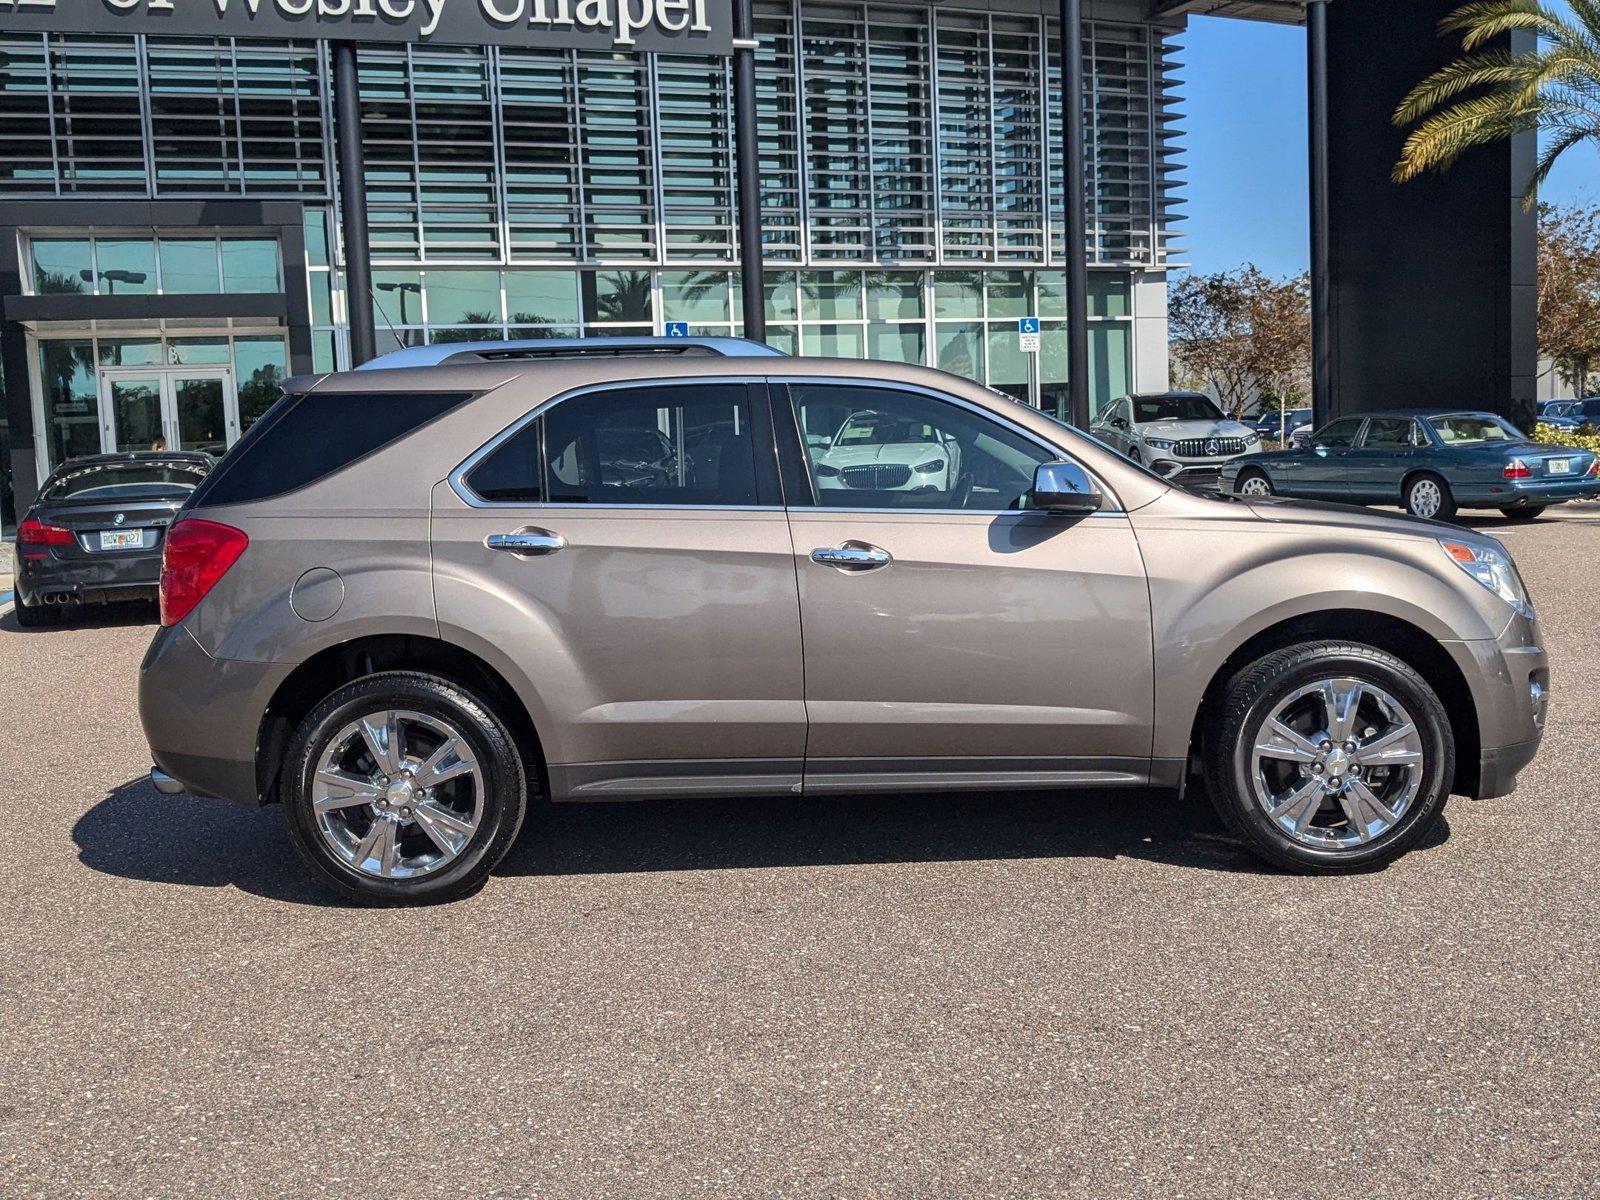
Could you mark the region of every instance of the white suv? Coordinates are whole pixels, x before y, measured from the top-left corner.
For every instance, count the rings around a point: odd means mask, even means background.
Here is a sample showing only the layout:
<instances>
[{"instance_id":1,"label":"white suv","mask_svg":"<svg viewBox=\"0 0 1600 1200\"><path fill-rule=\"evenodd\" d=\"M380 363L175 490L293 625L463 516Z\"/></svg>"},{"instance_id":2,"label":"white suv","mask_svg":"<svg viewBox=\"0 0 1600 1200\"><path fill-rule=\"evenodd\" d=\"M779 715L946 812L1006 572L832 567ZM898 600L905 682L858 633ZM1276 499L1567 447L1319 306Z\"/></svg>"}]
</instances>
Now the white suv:
<instances>
[{"instance_id":1,"label":"white suv","mask_svg":"<svg viewBox=\"0 0 1600 1200\"><path fill-rule=\"evenodd\" d=\"M1216 486L1222 466L1231 459L1260 448L1260 436L1249 425L1226 417L1212 400L1200 393L1178 391L1122 397L1104 409L1092 426L1092 432L1104 441L1171 481L1198 486Z\"/></svg>"}]
</instances>

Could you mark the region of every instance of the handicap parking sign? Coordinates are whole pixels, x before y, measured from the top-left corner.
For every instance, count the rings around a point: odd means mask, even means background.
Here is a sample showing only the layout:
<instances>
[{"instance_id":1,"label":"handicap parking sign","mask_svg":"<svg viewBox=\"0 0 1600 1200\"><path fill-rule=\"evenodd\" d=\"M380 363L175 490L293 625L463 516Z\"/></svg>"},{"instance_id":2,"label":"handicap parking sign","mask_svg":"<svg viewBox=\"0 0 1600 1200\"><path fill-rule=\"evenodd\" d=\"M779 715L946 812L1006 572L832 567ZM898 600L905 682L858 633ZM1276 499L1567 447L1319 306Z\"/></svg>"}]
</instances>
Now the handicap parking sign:
<instances>
[{"instance_id":1,"label":"handicap parking sign","mask_svg":"<svg viewBox=\"0 0 1600 1200\"><path fill-rule=\"evenodd\" d=\"M1018 318L1019 347L1022 351L1031 353L1040 350L1040 333L1039 318L1031 316Z\"/></svg>"},{"instance_id":2,"label":"handicap parking sign","mask_svg":"<svg viewBox=\"0 0 1600 1200\"><path fill-rule=\"evenodd\" d=\"M686 338L690 336L688 322L666 322L664 328L666 337Z\"/></svg>"}]
</instances>

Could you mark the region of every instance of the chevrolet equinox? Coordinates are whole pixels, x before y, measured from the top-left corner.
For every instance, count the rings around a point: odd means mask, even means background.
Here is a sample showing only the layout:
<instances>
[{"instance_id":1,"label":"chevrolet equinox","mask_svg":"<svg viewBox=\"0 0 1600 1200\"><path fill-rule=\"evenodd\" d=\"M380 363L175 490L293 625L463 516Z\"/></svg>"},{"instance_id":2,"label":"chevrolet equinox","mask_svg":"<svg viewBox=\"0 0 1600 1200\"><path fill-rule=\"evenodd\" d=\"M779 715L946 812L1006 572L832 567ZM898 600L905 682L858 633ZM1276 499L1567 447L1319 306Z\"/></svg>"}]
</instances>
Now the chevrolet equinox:
<instances>
[{"instance_id":1,"label":"chevrolet equinox","mask_svg":"<svg viewBox=\"0 0 1600 1200\"><path fill-rule=\"evenodd\" d=\"M1491 537L1445 525L1270 497L1230 498L1184 490L1038 411L948 373L893 364L745 355L532 357L466 353L439 363L298 379L193 493L165 538L160 627L141 666L140 705L158 788L283 807L292 840L316 876L347 896L371 903L441 902L478 888L515 839L531 797L549 801L1203 785L1230 830L1259 855L1291 871L1346 872L1384 865L1427 836L1449 795L1505 796L1542 738L1549 674L1535 613L1508 552Z\"/></svg>"}]
</instances>

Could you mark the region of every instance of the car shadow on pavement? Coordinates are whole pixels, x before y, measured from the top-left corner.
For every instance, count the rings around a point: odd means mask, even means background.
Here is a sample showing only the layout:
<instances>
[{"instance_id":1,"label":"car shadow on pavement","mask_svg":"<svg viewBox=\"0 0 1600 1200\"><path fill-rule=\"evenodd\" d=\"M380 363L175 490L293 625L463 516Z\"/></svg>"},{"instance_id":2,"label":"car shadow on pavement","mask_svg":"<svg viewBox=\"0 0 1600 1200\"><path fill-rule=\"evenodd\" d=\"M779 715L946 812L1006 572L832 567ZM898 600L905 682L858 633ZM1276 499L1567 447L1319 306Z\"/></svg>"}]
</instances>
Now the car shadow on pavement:
<instances>
[{"instance_id":1,"label":"car shadow on pavement","mask_svg":"<svg viewBox=\"0 0 1600 1200\"><path fill-rule=\"evenodd\" d=\"M65 635L80 629L112 628L142 625L155 626L159 620L159 611L155 603L119 603L121 604L91 605L67 610L64 617L46 625L24 628L18 624L14 611L8 611L0 620L0 631L30 635Z\"/></svg>"},{"instance_id":2,"label":"car shadow on pavement","mask_svg":"<svg viewBox=\"0 0 1600 1200\"><path fill-rule=\"evenodd\" d=\"M115 787L76 822L71 833L81 862L91 869L115 876L155 883L214 888L234 887L268 899L315 905L339 905L343 902L318 885L307 873L292 847L279 808L249 809L223 801L187 795L162 795L142 776Z\"/></svg>"},{"instance_id":3,"label":"car shadow on pavement","mask_svg":"<svg viewBox=\"0 0 1600 1200\"><path fill-rule=\"evenodd\" d=\"M1203 795L1137 790L701 800L670 799L601 804L542 805L531 812L518 840L495 873L506 877L1025 859L1132 858L1208 871L1260 873L1273 871L1227 835ZM80 818L72 831L81 863L96 871L149 882L205 887L235 887L269 900L340 907L345 903L316 884L298 861L277 808L252 810L196 796L163 796L141 777L118 786ZM1435 847L1449 838L1448 824L1442 820L1419 849Z\"/></svg>"}]
</instances>

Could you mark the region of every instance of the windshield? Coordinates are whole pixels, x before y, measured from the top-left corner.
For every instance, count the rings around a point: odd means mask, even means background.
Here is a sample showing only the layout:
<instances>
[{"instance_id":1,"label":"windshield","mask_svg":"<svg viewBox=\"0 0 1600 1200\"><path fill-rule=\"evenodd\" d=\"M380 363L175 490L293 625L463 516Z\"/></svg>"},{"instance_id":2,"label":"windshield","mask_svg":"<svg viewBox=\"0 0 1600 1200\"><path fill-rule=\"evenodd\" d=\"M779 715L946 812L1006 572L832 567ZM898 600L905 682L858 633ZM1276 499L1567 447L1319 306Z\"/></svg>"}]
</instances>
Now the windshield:
<instances>
[{"instance_id":1,"label":"windshield","mask_svg":"<svg viewBox=\"0 0 1600 1200\"><path fill-rule=\"evenodd\" d=\"M1430 423L1444 445L1448 447L1479 445L1487 443L1521 441L1526 440L1520 432L1500 418L1484 414L1440 417L1432 418Z\"/></svg>"},{"instance_id":2,"label":"windshield","mask_svg":"<svg viewBox=\"0 0 1600 1200\"><path fill-rule=\"evenodd\" d=\"M1135 421L1140 424L1159 421L1176 420L1222 420L1223 415L1218 407L1206 397L1196 394L1171 394L1155 396L1132 397Z\"/></svg>"},{"instance_id":3,"label":"windshield","mask_svg":"<svg viewBox=\"0 0 1600 1200\"><path fill-rule=\"evenodd\" d=\"M50 501L72 500L81 501L186 498L205 476L206 468L198 462L174 461L135 461L92 464L65 472L46 489L43 499Z\"/></svg>"}]
</instances>

